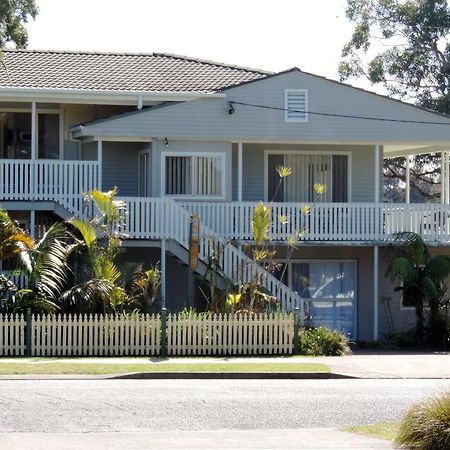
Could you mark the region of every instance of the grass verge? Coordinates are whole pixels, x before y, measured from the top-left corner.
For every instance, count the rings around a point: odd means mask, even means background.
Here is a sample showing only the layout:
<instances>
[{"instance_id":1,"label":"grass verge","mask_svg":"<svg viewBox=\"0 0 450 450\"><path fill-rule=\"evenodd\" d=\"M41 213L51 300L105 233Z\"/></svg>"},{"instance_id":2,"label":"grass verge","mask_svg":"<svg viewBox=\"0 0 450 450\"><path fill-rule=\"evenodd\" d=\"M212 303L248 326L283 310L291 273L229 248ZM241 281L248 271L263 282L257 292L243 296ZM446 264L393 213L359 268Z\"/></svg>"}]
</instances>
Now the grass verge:
<instances>
[{"instance_id":1,"label":"grass verge","mask_svg":"<svg viewBox=\"0 0 450 450\"><path fill-rule=\"evenodd\" d=\"M346 431L356 433L375 438L393 441L396 437L399 429L399 423L384 422L374 423L375 424L355 426L346 427L342 430Z\"/></svg>"},{"instance_id":2,"label":"grass verge","mask_svg":"<svg viewBox=\"0 0 450 450\"><path fill-rule=\"evenodd\" d=\"M83 375L121 374L139 372L192 372L220 373L239 372L276 373L280 372L285 373L329 373L329 369L326 365L314 363L283 363L279 364L273 363L194 363L190 364L179 363L173 364L169 363L137 364L121 364L109 363L105 364L97 363L32 363L0 363L0 375L58 375L62 374L73 375Z\"/></svg>"}]
</instances>

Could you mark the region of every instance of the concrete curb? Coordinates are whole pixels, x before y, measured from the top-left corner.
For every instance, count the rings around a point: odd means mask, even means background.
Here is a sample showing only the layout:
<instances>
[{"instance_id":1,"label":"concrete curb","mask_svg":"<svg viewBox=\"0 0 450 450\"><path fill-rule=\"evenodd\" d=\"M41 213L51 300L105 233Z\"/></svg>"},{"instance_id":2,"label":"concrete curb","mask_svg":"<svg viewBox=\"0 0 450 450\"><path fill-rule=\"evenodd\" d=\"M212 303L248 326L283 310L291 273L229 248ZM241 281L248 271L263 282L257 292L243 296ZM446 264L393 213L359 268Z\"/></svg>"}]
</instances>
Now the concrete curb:
<instances>
[{"instance_id":1,"label":"concrete curb","mask_svg":"<svg viewBox=\"0 0 450 450\"><path fill-rule=\"evenodd\" d=\"M193 380L198 379L202 380L207 379L235 379L240 380L263 379L299 379L303 380L314 379L354 379L355 377L333 373L323 373L319 372L309 373L298 373L280 372L276 373L264 372L134 372L136 373L116 374L88 375L66 375L62 374L58 375L4 375L0 376L0 381L5 380L99 380L103 379L116 380L121 380L168 379Z\"/></svg>"}]
</instances>

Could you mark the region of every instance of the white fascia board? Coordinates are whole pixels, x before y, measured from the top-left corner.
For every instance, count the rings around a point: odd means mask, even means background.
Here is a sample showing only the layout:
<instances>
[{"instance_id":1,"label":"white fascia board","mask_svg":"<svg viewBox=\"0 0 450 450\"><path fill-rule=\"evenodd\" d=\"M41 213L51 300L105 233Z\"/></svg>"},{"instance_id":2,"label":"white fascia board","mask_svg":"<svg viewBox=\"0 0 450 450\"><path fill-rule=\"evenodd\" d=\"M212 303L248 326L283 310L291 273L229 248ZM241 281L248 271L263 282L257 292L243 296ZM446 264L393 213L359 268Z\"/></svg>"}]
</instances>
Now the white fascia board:
<instances>
[{"instance_id":1,"label":"white fascia board","mask_svg":"<svg viewBox=\"0 0 450 450\"><path fill-rule=\"evenodd\" d=\"M156 91L128 91L106 90L68 89L17 88L0 87L0 101L21 101L28 102L32 101L39 102L69 103L92 104L134 105L140 102L145 106L147 102L178 101L188 101L203 98L225 98L226 94L210 93Z\"/></svg>"}]
</instances>

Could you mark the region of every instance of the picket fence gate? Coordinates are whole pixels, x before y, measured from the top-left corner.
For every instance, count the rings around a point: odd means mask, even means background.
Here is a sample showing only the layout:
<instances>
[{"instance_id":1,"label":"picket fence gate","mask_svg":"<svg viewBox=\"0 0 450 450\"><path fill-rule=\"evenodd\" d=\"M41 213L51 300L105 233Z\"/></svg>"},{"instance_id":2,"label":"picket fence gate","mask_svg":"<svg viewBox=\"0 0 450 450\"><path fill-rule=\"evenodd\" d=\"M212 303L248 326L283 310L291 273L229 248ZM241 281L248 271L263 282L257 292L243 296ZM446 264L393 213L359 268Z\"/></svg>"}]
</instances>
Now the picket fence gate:
<instances>
[{"instance_id":1,"label":"picket fence gate","mask_svg":"<svg viewBox=\"0 0 450 450\"><path fill-rule=\"evenodd\" d=\"M294 353L298 331L294 314L288 313L241 315L226 314L222 315L203 314L194 316L180 314L167 315L164 310L162 314L104 315L0 315L0 356L133 356L232 355L261 355Z\"/></svg>"}]
</instances>

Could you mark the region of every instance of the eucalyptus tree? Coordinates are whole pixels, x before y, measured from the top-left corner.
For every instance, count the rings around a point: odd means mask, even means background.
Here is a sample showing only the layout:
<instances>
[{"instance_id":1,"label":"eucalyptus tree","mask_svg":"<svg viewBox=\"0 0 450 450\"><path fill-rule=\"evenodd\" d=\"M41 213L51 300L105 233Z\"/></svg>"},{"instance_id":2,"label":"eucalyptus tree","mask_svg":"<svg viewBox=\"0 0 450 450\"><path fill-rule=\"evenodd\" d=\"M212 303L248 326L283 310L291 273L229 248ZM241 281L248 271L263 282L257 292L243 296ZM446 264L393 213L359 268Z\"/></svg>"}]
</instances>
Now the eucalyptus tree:
<instances>
[{"instance_id":1,"label":"eucalyptus tree","mask_svg":"<svg viewBox=\"0 0 450 450\"><path fill-rule=\"evenodd\" d=\"M342 81L355 77L367 78L372 84L383 86L389 96L403 100L412 101L418 105L445 114L450 114L450 6L447 0L347 0L346 16L354 25L352 36L342 49L342 58L338 70ZM440 155L429 154L415 157L412 164L411 189L413 194L426 201L439 197L439 191L434 187L440 182ZM406 158L385 159L384 172L387 183L387 195L394 201L399 180L405 182Z\"/></svg>"}]
</instances>

